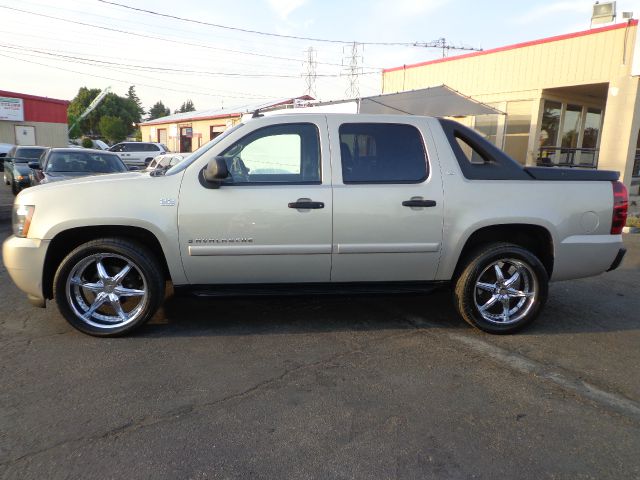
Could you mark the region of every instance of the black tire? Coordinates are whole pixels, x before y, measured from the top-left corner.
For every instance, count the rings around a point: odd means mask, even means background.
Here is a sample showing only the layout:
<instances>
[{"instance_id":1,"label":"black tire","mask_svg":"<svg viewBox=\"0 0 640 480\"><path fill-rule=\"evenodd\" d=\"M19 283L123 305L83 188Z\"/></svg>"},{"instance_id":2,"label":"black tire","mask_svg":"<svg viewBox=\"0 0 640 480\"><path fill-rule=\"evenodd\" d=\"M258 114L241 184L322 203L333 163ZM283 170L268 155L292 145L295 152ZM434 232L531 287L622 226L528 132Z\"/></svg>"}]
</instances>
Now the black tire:
<instances>
[{"instance_id":1,"label":"black tire","mask_svg":"<svg viewBox=\"0 0 640 480\"><path fill-rule=\"evenodd\" d=\"M149 320L160 306L164 298L164 275L157 258L143 245L126 239L116 238L101 238L82 244L66 256L59 266L54 278L54 296L60 312L71 325L82 332L93 336L108 337L120 336L129 333ZM131 266L121 279L117 280L118 274L126 269L126 265ZM101 305L89 314L90 307L97 303ZM100 303L99 295L108 298ZM124 316L120 317L117 308L117 304ZM81 315L83 312L88 316L83 319ZM141 291L145 294L135 294Z\"/></svg>"},{"instance_id":2,"label":"black tire","mask_svg":"<svg viewBox=\"0 0 640 480\"><path fill-rule=\"evenodd\" d=\"M468 258L468 262L455 281L454 300L458 312L465 321L474 327L492 334L509 334L520 330L530 324L539 314L547 299L548 293L548 273L538 258L529 251L517 245L506 243L492 243L476 249ZM502 280L498 271L502 271ZM507 285L511 279L513 283ZM508 279L505 274L511 275Z\"/></svg>"},{"instance_id":3,"label":"black tire","mask_svg":"<svg viewBox=\"0 0 640 480\"><path fill-rule=\"evenodd\" d=\"M21 190L17 183L14 181L12 181L11 184L11 189L14 196L18 194L20 191Z\"/></svg>"}]
</instances>

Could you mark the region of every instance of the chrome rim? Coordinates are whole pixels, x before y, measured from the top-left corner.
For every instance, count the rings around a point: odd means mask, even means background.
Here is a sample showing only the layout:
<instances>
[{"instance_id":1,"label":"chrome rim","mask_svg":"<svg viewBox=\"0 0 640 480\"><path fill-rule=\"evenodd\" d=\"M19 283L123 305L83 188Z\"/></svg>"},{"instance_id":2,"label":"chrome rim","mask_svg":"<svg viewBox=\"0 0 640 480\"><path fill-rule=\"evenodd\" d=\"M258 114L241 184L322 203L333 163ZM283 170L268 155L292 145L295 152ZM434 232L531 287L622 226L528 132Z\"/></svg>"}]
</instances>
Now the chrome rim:
<instances>
[{"instance_id":1,"label":"chrome rim","mask_svg":"<svg viewBox=\"0 0 640 480\"><path fill-rule=\"evenodd\" d=\"M123 256L110 253L101 253L86 257L78 262L72 269L66 283L66 296L70 306L77 317L86 324L103 329L111 329L121 327L133 322L141 316L148 302L149 295L146 280L139 267L130 260Z\"/></svg>"},{"instance_id":2,"label":"chrome rim","mask_svg":"<svg viewBox=\"0 0 640 480\"><path fill-rule=\"evenodd\" d=\"M538 289L537 279L532 270L526 263L516 259L501 259L492 263L483 270L476 280L474 298L476 307L483 318L491 323L503 325L516 323L527 315L536 301Z\"/></svg>"}]
</instances>

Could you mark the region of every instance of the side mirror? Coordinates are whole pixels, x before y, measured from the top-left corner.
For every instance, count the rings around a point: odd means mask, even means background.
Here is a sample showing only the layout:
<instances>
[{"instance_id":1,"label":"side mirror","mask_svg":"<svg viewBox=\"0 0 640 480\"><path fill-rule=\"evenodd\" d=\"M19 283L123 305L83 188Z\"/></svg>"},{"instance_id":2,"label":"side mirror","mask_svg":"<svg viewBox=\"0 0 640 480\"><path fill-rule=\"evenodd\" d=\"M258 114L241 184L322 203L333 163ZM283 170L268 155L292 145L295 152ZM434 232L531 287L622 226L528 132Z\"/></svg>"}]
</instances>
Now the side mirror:
<instances>
[{"instance_id":1,"label":"side mirror","mask_svg":"<svg viewBox=\"0 0 640 480\"><path fill-rule=\"evenodd\" d=\"M28 166L30 169L39 170L41 169L41 166L39 162L37 161L29 161L28 164Z\"/></svg>"},{"instance_id":2,"label":"side mirror","mask_svg":"<svg viewBox=\"0 0 640 480\"><path fill-rule=\"evenodd\" d=\"M202 173L204 180L213 188L218 188L224 179L225 179L229 176L229 172L224 158L219 156L209 161Z\"/></svg>"},{"instance_id":3,"label":"side mirror","mask_svg":"<svg viewBox=\"0 0 640 480\"><path fill-rule=\"evenodd\" d=\"M128 170L131 171L139 171L140 169L140 167L134 165L130 165L129 167L128 165Z\"/></svg>"}]
</instances>

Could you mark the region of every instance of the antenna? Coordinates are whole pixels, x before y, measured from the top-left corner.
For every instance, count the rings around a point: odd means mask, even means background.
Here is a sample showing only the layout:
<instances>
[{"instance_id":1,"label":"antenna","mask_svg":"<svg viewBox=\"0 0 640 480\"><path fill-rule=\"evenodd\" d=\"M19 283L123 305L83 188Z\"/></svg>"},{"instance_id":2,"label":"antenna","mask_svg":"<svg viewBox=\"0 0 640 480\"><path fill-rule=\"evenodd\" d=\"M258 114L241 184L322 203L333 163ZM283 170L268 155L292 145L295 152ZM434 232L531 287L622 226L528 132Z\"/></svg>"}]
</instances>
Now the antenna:
<instances>
[{"instance_id":1,"label":"antenna","mask_svg":"<svg viewBox=\"0 0 640 480\"><path fill-rule=\"evenodd\" d=\"M364 45L354 41L350 46L343 47L343 64L348 80L348 86L345 92L348 99L349 98L360 98L359 81L359 77L362 73L363 51Z\"/></svg>"},{"instance_id":2,"label":"antenna","mask_svg":"<svg viewBox=\"0 0 640 480\"><path fill-rule=\"evenodd\" d=\"M313 98L317 98L316 84L317 72L317 52L313 47L309 47L305 52L307 56L304 65L306 67L304 75L306 88L305 93Z\"/></svg>"},{"instance_id":3,"label":"antenna","mask_svg":"<svg viewBox=\"0 0 640 480\"><path fill-rule=\"evenodd\" d=\"M416 42L412 45L417 47L432 48L438 48L442 49L442 56L443 58L447 56L450 50L477 51L482 51L482 48L477 48L464 45L455 45L448 43L446 39L443 37L436 40L429 42Z\"/></svg>"}]
</instances>

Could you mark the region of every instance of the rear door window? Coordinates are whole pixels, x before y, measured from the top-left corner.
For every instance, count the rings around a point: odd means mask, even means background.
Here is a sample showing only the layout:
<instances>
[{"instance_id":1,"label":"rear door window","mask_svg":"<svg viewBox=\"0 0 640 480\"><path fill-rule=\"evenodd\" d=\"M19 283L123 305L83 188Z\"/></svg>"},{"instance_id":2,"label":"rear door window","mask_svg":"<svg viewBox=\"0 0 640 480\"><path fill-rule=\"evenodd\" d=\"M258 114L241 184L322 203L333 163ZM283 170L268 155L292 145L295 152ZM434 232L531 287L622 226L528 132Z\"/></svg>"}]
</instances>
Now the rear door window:
<instances>
[{"instance_id":1,"label":"rear door window","mask_svg":"<svg viewBox=\"0 0 640 480\"><path fill-rule=\"evenodd\" d=\"M345 123L340 126L339 130L343 183L422 183L428 176L427 157L421 134L415 126L403 124L363 123Z\"/></svg>"}]
</instances>

